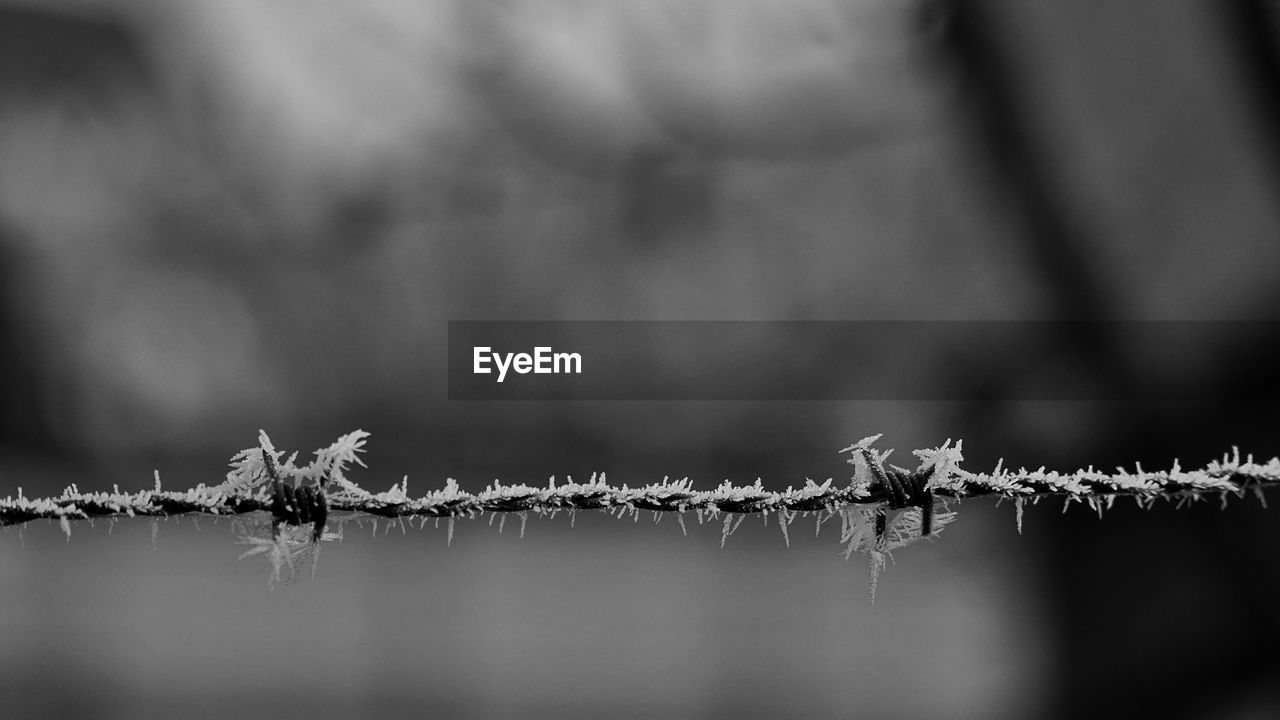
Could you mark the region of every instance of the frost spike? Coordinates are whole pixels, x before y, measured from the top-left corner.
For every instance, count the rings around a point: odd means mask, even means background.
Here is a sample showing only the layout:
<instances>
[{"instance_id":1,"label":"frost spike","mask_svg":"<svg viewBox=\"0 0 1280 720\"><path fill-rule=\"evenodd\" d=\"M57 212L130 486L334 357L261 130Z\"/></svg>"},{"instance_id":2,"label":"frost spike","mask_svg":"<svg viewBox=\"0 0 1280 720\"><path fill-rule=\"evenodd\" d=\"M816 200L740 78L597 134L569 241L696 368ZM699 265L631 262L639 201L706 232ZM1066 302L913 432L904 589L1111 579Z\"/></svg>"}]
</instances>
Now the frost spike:
<instances>
[{"instance_id":1,"label":"frost spike","mask_svg":"<svg viewBox=\"0 0 1280 720\"><path fill-rule=\"evenodd\" d=\"M869 591L870 602L874 605L878 586L878 581L880 573L886 568L886 554L878 550L872 549L869 553L870 586Z\"/></svg>"},{"instance_id":2,"label":"frost spike","mask_svg":"<svg viewBox=\"0 0 1280 720\"><path fill-rule=\"evenodd\" d=\"M728 537L736 531L745 518L745 514L739 514L736 518L731 514L726 514L722 532L722 537L721 548L724 548Z\"/></svg>"}]
</instances>

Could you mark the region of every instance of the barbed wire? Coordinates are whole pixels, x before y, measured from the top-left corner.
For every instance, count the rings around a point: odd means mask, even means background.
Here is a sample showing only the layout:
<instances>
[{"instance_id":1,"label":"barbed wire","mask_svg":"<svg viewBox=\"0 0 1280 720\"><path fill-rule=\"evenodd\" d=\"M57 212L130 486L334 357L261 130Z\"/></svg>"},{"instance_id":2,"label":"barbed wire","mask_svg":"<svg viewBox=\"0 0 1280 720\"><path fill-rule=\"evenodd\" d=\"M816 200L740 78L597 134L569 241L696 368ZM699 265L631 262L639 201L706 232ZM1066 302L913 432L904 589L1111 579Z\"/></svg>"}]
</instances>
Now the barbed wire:
<instances>
[{"instance_id":1,"label":"barbed wire","mask_svg":"<svg viewBox=\"0 0 1280 720\"><path fill-rule=\"evenodd\" d=\"M272 563L271 583L279 582L286 567L291 580L297 563L310 554L314 573L322 541L341 540L344 521L369 517L404 522L447 519L450 543L457 518L521 516L521 534L529 514L556 516L559 512L598 511L637 518L642 511L674 515L684 531L684 513L694 513L700 523L723 516L721 546L748 515L775 516L785 542L790 545L788 528L797 517L816 516L816 533L831 518L840 517L840 538L846 559L859 552L869 558L873 600L878 578L893 550L932 536L956 518L949 502L969 498L992 497L1014 500L1019 532L1025 501L1055 496L1089 505L1100 514L1120 497L1129 497L1145 508L1162 499L1183 504L1213 497L1228 498L1254 492L1265 507L1265 490L1280 483L1280 458L1260 464L1236 450L1200 469L1185 471L1175 462L1171 470L1099 472L1091 468L1070 473L997 467L987 474L962 470L962 444L948 441L938 448L913 451L919 464L912 470L885 463L893 451L875 450L876 435L844 448L854 472L848 485L808 480L802 488L768 491L760 481L741 487L727 481L712 490L695 490L688 478L633 487L610 485L602 472L583 483L550 481L546 487L493 483L478 493L466 492L451 478L443 488L417 498L409 497L407 477L384 492L371 493L345 477L348 463L358 464L369 434L356 430L316 453L315 461L303 466L275 449L265 432L260 432L258 445L234 455L224 483L181 491L163 490L157 471L154 489L135 492L82 492L73 484L57 497L31 499L18 492L0 501L0 526L18 525L39 519L58 520L70 540L72 520L150 516L154 539L156 518L192 515L241 516L253 513L269 515L269 522L239 524L240 543L251 547L239 557L263 555Z\"/></svg>"},{"instance_id":2,"label":"barbed wire","mask_svg":"<svg viewBox=\"0 0 1280 720\"><path fill-rule=\"evenodd\" d=\"M1185 502L1212 496L1241 496L1252 490L1265 503L1262 491L1280 483L1280 458L1259 464L1235 451L1201 469L1151 471L1118 469L1110 474L1090 468L1067 474L1043 469L1010 471L999 466L990 473L973 473L960 469L961 443L913 452L920 462L915 471L884 464L889 454L871 447L880 436L873 436L840 451L848 454L856 472L848 485L807 480L805 486L778 491L766 490L758 479L754 485L736 486L727 481L712 490L696 490L687 478L634 487L610 485L602 472L584 483L552 481L545 487L495 482L479 492L466 492L451 478L445 487L415 499L408 496L406 479L384 492L372 493L347 480L340 470L333 478L311 468L282 467L281 473L303 483L310 478L327 487L327 508L387 518L468 518L493 513L555 514L563 511L692 512L702 515L774 513L784 515L831 511L850 506L882 506L886 511L927 505L931 497L943 500L988 497L1024 500L1053 495L1099 507L1130 496L1146 507L1161 499ZM265 472L260 482L239 482L229 474L229 482L182 491L162 490L157 472L155 489L136 492L82 492L73 484L56 497L28 498L21 493L0 500L0 527L41 519L72 520L111 517L166 517L193 514L228 516L272 511L277 497ZM277 455L268 446L260 449L263 459ZM262 460L263 471L272 463Z\"/></svg>"}]
</instances>

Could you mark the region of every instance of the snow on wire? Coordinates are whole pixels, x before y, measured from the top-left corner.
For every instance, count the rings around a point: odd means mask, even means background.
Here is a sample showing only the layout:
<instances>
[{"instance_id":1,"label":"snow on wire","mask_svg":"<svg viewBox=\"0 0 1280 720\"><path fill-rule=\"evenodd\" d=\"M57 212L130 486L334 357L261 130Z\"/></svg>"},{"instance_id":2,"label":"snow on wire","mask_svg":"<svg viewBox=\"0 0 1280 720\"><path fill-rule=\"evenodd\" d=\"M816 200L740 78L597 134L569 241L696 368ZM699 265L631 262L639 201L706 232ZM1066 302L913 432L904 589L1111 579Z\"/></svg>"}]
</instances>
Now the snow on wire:
<instances>
[{"instance_id":1,"label":"snow on wire","mask_svg":"<svg viewBox=\"0 0 1280 720\"><path fill-rule=\"evenodd\" d=\"M1084 503L1100 512L1120 497L1131 497L1144 507L1162 499L1185 502L1254 492L1265 505L1264 489L1280 483L1280 458L1259 464L1250 455L1243 460L1237 450L1199 470L1182 470L1176 461L1171 470L1098 472L1092 468L1071 473L1003 469L1001 464L988 474L963 471L961 442L913 452L918 466L912 470L885 464L891 452L873 448L880 435L868 437L842 450L855 471L848 485L806 480L804 487L775 491L765 489L761 482L739 487L727 481L712 490L695 490L687 478L634 487L610 485L602 472L583 483L550 481L546 487L493 483L476 494L462 490L455 480L419 498L409 497L407 477L384 492L370 493L345 477L349 465L358 464L369 434L358 429L317 452L313 461L299 466L296 452L286 457L261 430L258 446L236 453L223 483L180 491L163 490L157 472L154 489L137 492L82 492L73 484L57 497L30 499L18 487L17 496L0 499L0 527L41 519L56 519L70 538L72 520L125 516L164 517L192 514L227 516L268 513L271 533L245 532L241 540L252 547L242 557L264 553L273 565L273 579L304 555L318 552L320 542L341 538L326 527L354 517L369 516L398 520L448 520L450 540L455 519L518 514L523 522L529 514L548 515L593 510L636 518L643 512L674 513L684 529L684 513L693 513L700 522L723 517L722 545L748 514L774 515L789 546L789 526L800 516L815 516L817 528L838 515L845 558L858 552L867 554L875 577L890 551L938 532L955 518L948 501L991 496L1015 500L1020 530L1023 501L1048 496Z\"/></svg>"}]
</instances>

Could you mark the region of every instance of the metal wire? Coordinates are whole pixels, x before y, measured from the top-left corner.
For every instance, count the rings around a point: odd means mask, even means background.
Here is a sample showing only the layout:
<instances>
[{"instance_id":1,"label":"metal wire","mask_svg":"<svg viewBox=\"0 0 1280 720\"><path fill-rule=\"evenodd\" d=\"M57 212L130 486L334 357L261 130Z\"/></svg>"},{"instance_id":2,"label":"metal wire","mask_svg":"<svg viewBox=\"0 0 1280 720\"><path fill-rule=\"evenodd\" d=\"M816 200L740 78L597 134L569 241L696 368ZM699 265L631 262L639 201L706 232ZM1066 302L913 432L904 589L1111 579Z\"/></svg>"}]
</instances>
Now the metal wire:
<instances>
[{"instance_id":1,"label":"metal wire","mask_svg":"<svg viewBox=\"0 0 1280 720\"><path fill-rule=\"evenodd\" d=\"M551 483L545 487L494 483L478 493L464 491L450 478L444 488L414 499L407 496L407 481L381 493L371 493L346 480L328 483L328 509L389 518L468 518L490 513L554 514L563 511L598 510L722 514L777 513L787 515L839 510L851 506L881 506L885 510L924 505L924 498L958 499L992 496L1020 500L1057 495L1102 509L1119 497L1132 497L1145 506L1162 499L1182 502L1213 497L1241 496L1252 490L1265 504L1264 490L1280 483L1280 458L1256 464L1250 456L1242 460L1237 450L1199 470L1185 471L1176 465L1167 471L1122 470L1107 474L1090 469L1069 473L996 469L989 473L971 473L959 468L960 444L915 452L922 462L914 472L890 466L899 483L885 483L884 454L871 449L876 436L848 448L856 474L848 485L807 481L805 487L776 491L766 490L761 483L738 487L727 482L711 490L695 490L687 479L634 487L609 485L603 473L584 483ZM39 519L72 520L111 517L166 517L193 514L229 516L255 512L272 513L274 496L268 481L258 486L202 485L187 491L161 490L158 474L155 489L136 492L81 492L74 484L57 497L32 499L19 494L0 500L0 526L16 525ZM904 486L920 488L909 503L896 495Z\"/></svg>"}]
</instances>

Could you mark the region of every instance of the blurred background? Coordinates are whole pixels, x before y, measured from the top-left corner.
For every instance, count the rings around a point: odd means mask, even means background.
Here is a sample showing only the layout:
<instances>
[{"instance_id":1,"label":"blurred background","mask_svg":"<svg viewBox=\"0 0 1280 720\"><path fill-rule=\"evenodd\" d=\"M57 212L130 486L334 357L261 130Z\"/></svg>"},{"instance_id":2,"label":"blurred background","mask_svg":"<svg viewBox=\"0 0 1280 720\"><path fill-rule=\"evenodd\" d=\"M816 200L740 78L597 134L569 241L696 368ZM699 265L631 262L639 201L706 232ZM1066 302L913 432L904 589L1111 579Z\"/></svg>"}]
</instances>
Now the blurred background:
<instances>
[{"instance_id":1,"label":"blurred background","mask_svg":"<svg viewBox=\"0 0 1280 720\"><path fill-rule=\"evenodd\" d=\"M408 473L415 495L455 477L467 488L605 471L616 484L689 476L698 487L760 479L771 488L851 474L836 450L875 432L900 453L963 437L969 469L1006 465L1197 467L1237 445L1261 458L1280 454L1274 403L1279 343L1234 343L1214 320L1280 320L1280 4L1270 0L1000 0L366 1L0 0L0 494L148 487L155 468L170 488L220 481L228 458L266 428L278 447L309 452L358 427L373 432L363 486L382 490ZM0 695L14 717L277 716L425 714L484 717L1017 717L1139 712L1174 717L1273 717L1280 714L1278 524L1254 502L1095 516L1042 502L1017 536L1011 508L973 500L939 542L901 550L870 605L864 566L839 560L833 528L817 539L749 522L720 550L718 529L585 517L532 521L523 539L480 521L460 524L448 550L443 529L357 531L327 548L316 579L268 591L261 566L238 555L228 523L162 522L154 548L148 522L78 523L70 543L44 522L0 534ZM964 373L968 402L448 403L444 380L447 320L1063 320L1064 357L1107 402L1010 402L1042 370L1014 357L993 357ZM1110 320L1184 321L1191 353L1170 362ZM873 362L953 350L939 344L866 350Z\"/></svg>"}]
</instances>

